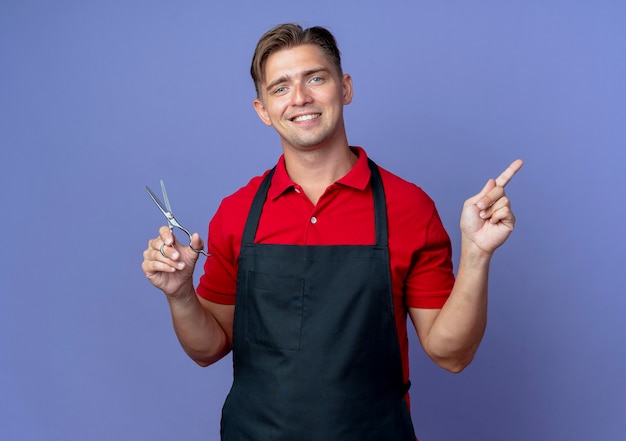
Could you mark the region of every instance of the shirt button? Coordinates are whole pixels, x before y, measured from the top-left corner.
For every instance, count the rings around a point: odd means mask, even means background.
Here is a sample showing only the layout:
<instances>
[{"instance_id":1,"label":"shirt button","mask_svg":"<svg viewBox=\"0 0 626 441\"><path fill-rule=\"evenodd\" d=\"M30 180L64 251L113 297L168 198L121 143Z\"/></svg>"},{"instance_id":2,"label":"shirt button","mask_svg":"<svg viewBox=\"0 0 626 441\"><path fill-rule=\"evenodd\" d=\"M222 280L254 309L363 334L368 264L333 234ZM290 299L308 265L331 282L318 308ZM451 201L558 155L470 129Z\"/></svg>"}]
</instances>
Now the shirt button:
<instances>
[{"instance_id":1,"label":"shirt button","mask_svg":"<svg viewBox=\"0 0 626 441\"><path fill-rule=\"evenodd\" d=\"M314 224L317 222L317 218L314 216L312 217L311 218L311 223Z\"/></svg>"},{"instance_id":2,"label":"shirt button","mask_svg":"<svg viewBox=\"0 0 626 441\"><path fill-rule=\"evenodd\" d=\"M294 188L294 191L299 194L301 193L299 189L298 188Z\"/></svg>"}]
</instances>

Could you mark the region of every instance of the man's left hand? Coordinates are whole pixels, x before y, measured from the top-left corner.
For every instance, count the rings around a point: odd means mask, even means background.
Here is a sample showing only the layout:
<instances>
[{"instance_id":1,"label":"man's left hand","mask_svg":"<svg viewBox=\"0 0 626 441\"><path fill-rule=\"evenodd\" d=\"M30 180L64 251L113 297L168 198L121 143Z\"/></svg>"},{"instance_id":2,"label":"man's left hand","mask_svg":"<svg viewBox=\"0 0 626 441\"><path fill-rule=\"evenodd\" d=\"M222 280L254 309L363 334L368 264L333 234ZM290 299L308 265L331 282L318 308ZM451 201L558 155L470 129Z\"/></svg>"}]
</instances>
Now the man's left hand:
<instances>
[{"instance_id":1,"label":"man's left hand","mask_svg":"<svg viewBox=\"0 0 626 441\"><path fill-rule=\"evenodd\" d=\"M511 204L505 193L504 188L512 178L520 169L523 164L523 160L517 159L510 164L496 179L490 179L479 193L465 201L461 217L460 226L464 244L470 243L474 245L481 251L490 255L501 245L505 242L515 226L515 217L511 209Z\"/></svg>"}]
</instances>

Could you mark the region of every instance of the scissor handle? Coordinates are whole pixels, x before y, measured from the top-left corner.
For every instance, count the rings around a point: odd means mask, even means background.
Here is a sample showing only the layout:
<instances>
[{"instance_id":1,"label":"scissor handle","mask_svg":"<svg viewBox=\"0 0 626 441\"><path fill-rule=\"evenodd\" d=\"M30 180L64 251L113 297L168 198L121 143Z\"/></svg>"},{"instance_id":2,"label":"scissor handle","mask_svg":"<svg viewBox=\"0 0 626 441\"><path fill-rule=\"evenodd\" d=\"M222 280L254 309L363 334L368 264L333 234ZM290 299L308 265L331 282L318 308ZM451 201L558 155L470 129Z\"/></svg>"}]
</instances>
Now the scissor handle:
<instances>
[{"instance_id":1,"label":"scissor handle","mask_svg":"<svg viewBox=\"0 0 626 441\"><path fill-rule=\"evenodd\" d=\"M188 245L191 250L199 254L202 254L208 257L212 255L206 252L202 249L197 249L193 247L191 243L192 239L192 234L185 228L181 225L172 218L174 222L176 222L176 224L175 225L171 223L170 224L170 230L174 227L179 229L183 231L189 238L189 243Z\"/></svg>"},{"instance_id":2,"label":"scissor handle","mask_svg":"<svg viewBox=\"0 0 626 441\"><path fill-rule=\"evenodd\" d=\"M212 254L208 253L202 249L195 249L195 248L191 246L191 244L190 243L189 247L191 250L199 254L202 254L207 257L210 257L211 255Z\"/></svg>"}]
</instances>

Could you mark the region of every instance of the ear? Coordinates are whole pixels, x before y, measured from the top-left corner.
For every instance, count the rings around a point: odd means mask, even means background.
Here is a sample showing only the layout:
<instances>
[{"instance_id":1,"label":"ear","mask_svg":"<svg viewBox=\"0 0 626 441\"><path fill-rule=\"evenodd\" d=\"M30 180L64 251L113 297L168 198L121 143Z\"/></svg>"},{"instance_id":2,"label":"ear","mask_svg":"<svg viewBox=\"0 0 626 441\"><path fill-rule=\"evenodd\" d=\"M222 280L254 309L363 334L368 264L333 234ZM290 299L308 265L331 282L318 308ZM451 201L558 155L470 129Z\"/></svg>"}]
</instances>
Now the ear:
<instances>
[{"instance_id":1,"label":"ear","mask_svg":"<svg viewBox=\"0 0 626 441\"><path fill-rule=\"evenodd\" d=\"M350 104L352 100L353 96L353 86L351 76L348 74L344 74L342 78L343 100L344 105Z\"/></svg>"},{"instance_id":2,"label":"ear","mask_svg":"<svg viewBox=\"0 0 626 441\"><path fill-rule=\"evenodd\" d=\"M272 123L267 111L264 105L260 99L256 98L253 102L254 109L261 120L266 126L272 126Z\"/></svg>"}]
</instances>

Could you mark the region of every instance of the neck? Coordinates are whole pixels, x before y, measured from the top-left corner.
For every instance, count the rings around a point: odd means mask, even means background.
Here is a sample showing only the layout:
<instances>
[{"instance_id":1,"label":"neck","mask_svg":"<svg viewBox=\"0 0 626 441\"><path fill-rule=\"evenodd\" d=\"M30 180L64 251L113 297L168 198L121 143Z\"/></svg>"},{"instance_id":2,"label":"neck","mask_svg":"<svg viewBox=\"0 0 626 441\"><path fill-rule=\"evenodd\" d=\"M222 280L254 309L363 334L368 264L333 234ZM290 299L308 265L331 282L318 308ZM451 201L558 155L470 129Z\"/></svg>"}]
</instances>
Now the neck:
<instances>
[{"instance_id":1,"label":"neck","mask_svg":"<svg viewBox=\"0 0 626 441\"><path fill-rule=\"evenodd\" d=\"M307 150L302 150L284 149L284 154L286 169L291 179L302 187L304 191L312 202L316 204L326 188L347 174L352 168L358 159L347 144L338 146L331 148L323 148Z\"/></svg>"}]
</instances>

